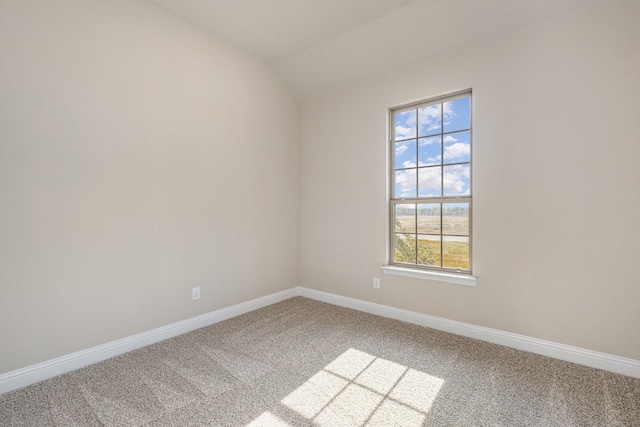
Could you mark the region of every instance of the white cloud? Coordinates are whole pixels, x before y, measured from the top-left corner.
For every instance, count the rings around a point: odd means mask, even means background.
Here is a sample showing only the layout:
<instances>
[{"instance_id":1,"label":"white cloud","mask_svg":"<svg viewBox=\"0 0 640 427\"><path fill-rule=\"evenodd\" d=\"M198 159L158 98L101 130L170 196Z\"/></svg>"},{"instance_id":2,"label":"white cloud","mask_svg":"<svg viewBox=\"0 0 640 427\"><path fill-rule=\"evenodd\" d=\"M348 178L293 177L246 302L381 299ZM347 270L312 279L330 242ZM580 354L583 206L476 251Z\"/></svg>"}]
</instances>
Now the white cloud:
<instances>
[{"instance_id":1,"label":"white cloud","mask_svg":"<svg viewBox=\"0 0 640 427\"><path fill-rule=\"evenodd\" d=\"M445 125L450 124L457 114L456 113L453 109L452 106L452 102L447 102L443 104L444 108L443 109L443 121Z\"/></svg>"},{"instance_id":2,"label":"white cloud","mask_svg":"<svg viewBox=\"0 0 640 427\"><path fill-rule=\"evenodd\" d=\"M408 138L415 135L415 128L407 127L399 125L395 127L395 139L403 139Z\"/></svg>"},{"instance_id":3,"label":"white cloud","mask_svg":"<svg viewBox=\"0 0 640 427\"><path fill-rule=\"evenodd\" d=\"M451 135L446 135L444 138L444 142L446 143L453 142L457 142L458 140L454 137Z\"/></svg>"},{"instance_id":4,"label":"white cloud","mask_svg":"<svg viewBox=\"0 0 640 427\"><path fill-rule=\"evenodd\" d=\"M414 109L411 109L397 113L396 114L396 122L401 121L399 122L403 122L408 125L413 126L416 124L416 114Z\"/></svg>"},{"instance_id":5,"label":"white cloud","mask_svg":"<svg viewBox=\"0 0 640 427\"><path fill-rule=\"evenodd\" d=\"M428 168L420 169L418 180L419 182L419 192L421 196L439 196L441 189L441 167L432 167Z\"/></svg>"},{"instance_id":6,"label":"white cloud","mask_svg":"<svg viewBox=\"0 0 640 427\"><path fill-rule=\"evenodd\" d=\"M404 111L406 112L395 113L395 139L402 139L410 137L415 136L416 130L416 115L415 110Z\"/></svg>"},{"instance_id":7,"label":"white cloud","mask_svg":"<svg viewBox=\"0 0 640 427\"><path fill-rule=\"evenodd\" d=\"M444 194L450 196L465 195L469 195L469 179L470 177L468 165L455 165L446 167L444 173Z\"/></svg>"},{"instance_id":8,"label":"white cloud","mask_svg":"<svg viewBox=\"0 0 640 427\"><path fill-rule=\"evenodd\" d=\"M469 195L470 170L468 165L453 165L444 167L444 176L441 175L442 167L431 167L418 169L418 196L456 196ZM395 176L396 192L395 197L415 197L416 193L416 169L397 171ZM404 167L415 167L415 163L405 162ZM441 194L442 182L444 178L444 194Z\"/></svg>"},{"instance_id":9,"label":"white cloud","mask_svg":"<svg viewBox=\"0 0 640 427\"><path fill-rule=\"evenodd\" d=\"M422 137L419 141L419 146L426 146L431 145L435 143L439 144L440 142L440 137L438 136L435 137L423 138Z\"/></svg>"},{"instance_id":10,"label":"white cloud","mask_svg":"<svg viewBox=\"0 0 640 427\"><path fill-rule=\"evenodd\" d=\"M441 156L440 155L436 156L435 156L427 158L425 162L421 161L419 162L421 167L422 166L435 165L439 165L441 162Z\"/></svg>"},{"instance_id":11,"label":"white cloud","mask_svg":"<svg viewBox=\"0 0 640 427\"><path fill-rule=\"evenodd\" d=\"M416 187L416 170L414 169L409 170L397 171L395 177L395 190L396 192L395 197L415 197Z\"/></svg>"},{"instance_id":12,"label":"white cloud","mask_svg":"<svg viewBox=\"0 0 640 427\"><path fill-rule=\"evenodd\" d=\"M416 167L416 163L415 162L411 160L406 160L408 161L403 162L403 167L405 168L409 168Z\"/></svg>"},{"instance_id":13,"label":"white cloud","mask_svg":"<svg viewBox=\"0 0 640 427\"><path fill-rule=\"evenodd\" d=\"M418 112L419 117L421 134L429 133L429 132L437 130L440 128L440 105L438 104L420 108Z\"/></svg>"},{"instance_id":14,"label":"white cloud","mask_svg":"<svg viewBox=\"0 0 640 427\"><path fill-rule=\"evenodd\" d=\"M470 144L458 142L448 146L445 146L444 151L445 159L450 160L460 158L468 157L470 153Z\"/></svg>"},{"instance_id":15,"label":"white cloud","mask_svg":"<svg viewBox=\"0 0 640 427\"><path fill-rule=\"evenodd\" d=\"M408 142L404 141L406 142L396 143L395 146L395 153L396 157L398 157L402 156L409 147L407 146L409 145Z\"/></svg>"}]
</instances>

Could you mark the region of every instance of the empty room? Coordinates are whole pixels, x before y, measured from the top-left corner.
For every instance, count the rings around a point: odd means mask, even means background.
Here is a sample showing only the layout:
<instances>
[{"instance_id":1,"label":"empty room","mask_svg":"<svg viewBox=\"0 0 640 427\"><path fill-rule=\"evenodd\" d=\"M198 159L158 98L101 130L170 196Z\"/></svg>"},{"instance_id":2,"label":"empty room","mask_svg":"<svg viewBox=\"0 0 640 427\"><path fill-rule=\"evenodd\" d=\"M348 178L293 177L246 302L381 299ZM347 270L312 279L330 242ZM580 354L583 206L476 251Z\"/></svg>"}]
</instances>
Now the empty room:
<instances>
[{"instance_id":1,"label":"empty room","mask_svg":"<svg viewBox=\"0 0 640 427\"><path fill-rule=\"evenodd\" d=\"M0 426L640 426L640 280L636 267L640 247L640 0L0 0Z\"/></svg>"}]
</instances>

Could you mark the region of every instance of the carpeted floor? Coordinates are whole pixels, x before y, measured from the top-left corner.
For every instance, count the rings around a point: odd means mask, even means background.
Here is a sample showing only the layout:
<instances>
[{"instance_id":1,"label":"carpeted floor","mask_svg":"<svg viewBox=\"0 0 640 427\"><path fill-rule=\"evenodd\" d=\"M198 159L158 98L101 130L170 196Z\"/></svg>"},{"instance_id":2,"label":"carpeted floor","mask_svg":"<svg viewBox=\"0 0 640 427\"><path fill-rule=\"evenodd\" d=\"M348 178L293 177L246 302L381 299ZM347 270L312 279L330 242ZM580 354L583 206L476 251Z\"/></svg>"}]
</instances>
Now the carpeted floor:
<instances>
[{"instance_id":1,"label":"carpeted floor","mask_svg":"<svg viewBox=\"0 0 640 427\"><path fill-rule=\"evenodd\" d=\"M0 396L0 426L328 426L640 426L640 379L630 378L314 301L297 297L59 377Z\"/></svg>"}]
</instances>

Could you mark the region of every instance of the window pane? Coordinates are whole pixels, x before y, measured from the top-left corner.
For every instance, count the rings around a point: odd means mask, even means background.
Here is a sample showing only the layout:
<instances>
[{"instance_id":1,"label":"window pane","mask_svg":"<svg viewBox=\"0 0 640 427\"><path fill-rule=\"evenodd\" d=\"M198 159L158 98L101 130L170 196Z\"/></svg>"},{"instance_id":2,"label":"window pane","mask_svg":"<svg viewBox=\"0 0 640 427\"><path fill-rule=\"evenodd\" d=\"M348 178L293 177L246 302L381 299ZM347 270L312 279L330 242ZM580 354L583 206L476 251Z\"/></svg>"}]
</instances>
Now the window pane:
<instances>
[{"instance_id":1,"label":"window pane","mask_svg":"<svg viewBox=\"0 0 640 427\"><path fill-rule=\"evenodd\" d=\"M442 207L442 212L443 214L442 219L443 227L442 232L443 234L469 236L469 203L445 203Z\"/></svg>"},{"instance_id":2,"label":"window pane","mask_svg":"<svg viewBox=\"0 0 640 427\"><path fill-rule=\"evenodd\" d=\"M392 185L391 207L392 219L390 234L390 262L402 263L408 267L421 267L439 270L456 270L470 273L471 220L471 153L472 149L471 110L471 91L406 105L391 111L390 139L393 145L390 162Z\"/></svg>"},{"instance_id":3,"label":"window pane","mask_svg":"<svg viewBox=\"0 0 640 427\"><path fill-rule=\"evenodd\" d=\"M416 167L416 140L405 140L407 141L395 142L395 169L399 169L411 167Z\"/></svg>"},{"instance_id":4,"label":"window pane","mask_svg":"<svg viewBox=\"0 0 640 427\"><path fill-rule=\"evenodd\" d=\"M418 173L419 181L419 197L428 196L441 196L441 173L442 167L439 166L435 167L420 168Z\"/></svg>"},{"instance_id":5,"label":"window pane","mask_svg":"<svg viewBox=\"0 0 640 427\"><path fill-rule=\"evenodd\" d=\"M395 232L402 233L416 233L416 204L399 204L395 205L394 220L395 228Z\"/></svg>"},{"instance_id":6,"label":"window pane","mask_svg":"<svg viewBox=\"0 0 640 427\"><path fill-rule=\"evenodd\" d=\"M465 97L452 101L443 103L443 116L444 132L450 132L470 129L470 97Z\"/></svg>"},{"instance_id":7,"label":"window pane","mask_svg":"<svg viewBox=\"0 0 640 427\"><path fill-rule=\"evenodd\" d=\"M432 235L418 235L418 252L417 256L418 264L441 267L440 262L441 258L440 253L440 236Z\"/></svg>"},{"instance_id":8,"label":"window pane","mask_svg":"<svg viewBox=\"0 0 640 427\"><path fill-rule=\"evenodd\" d=\"M444 137L444 163L455 163L470 162L470 131L463 131L449 134Z\"/></svg>"},{"instance_id":9,"label":"window pane","mask_svg":"<svg viewBox=\"0 0 640 427\"><path fill-rule=\"evenodd\" d=\"M419 139L418 148L419 164L420 166L437 165L441 164L441 136L434 136L436 137L423 138Z\"/></svg>"},{"instance_id":10,"label":"window pane","mask_svg":"<svg viewBox=\"0 0 640 427\"><path fill-rule=\"evenodd\" d=\"M394 236L395 244L394 242L395 250L395 261L399 262L415 264L416 262L416 244L415 235L413 236L409 234L395 234Z\"/></svg>"},{"instance_id":11,"label":"window pane","mask_svg":"<svg viewBox=\"0 0 640 427\"><path fill-rule=\"evenodd\" d=\"M394 197L401 198L416 197L416 169L408 169L408 170L395 171L395 193Z\"/></svg>"},{"instance_id":12,"label":"window pane","mask_svg":"<svg viewBox=\"0 0 640 427\"><path fill-rule=\"evenodd\" d=\"M440 234L441 230L440 217L440 204L435 203L433 204L421 204L417 206L417 232L427 234Z\"/></svg>"},{"instance_id":13,"label":"window pane","mask_svg":"<svg viewBox=\"0 0 640 427\"><path fill-rule=\"evenodd\" d=\"M441 133L441 104L436 104L418 109L419 127L419 136L424 136L436 134Z\"/></svg>"},{"instance_id":14,"label":"window pane","mask_svg":"<svg viewBox=\"0 0 640 427\"><path fill-rule=\"evenodd\" d=\"M458 165L444 166L443 182L444 190L444 196L462 196L470 194L470 168L468 163L463 165Z\"/></svg>"},{"instance_id":15,"label":"window pane","mask_svg":"<svg viewBox=\"0 0 640 427\"><path fill-rule=\"evenodd\" d=\"M416 109L407 111L395 113L394 127L395 131L395 141L403 139L407 139L412 137L416 137Z\"/></svg>"},{"instance_id":16,"label":"window pane","mask_svg":"<svg viewBox=\"0 0 640 427\"><path fill-rule=\"evenodd\" d=\"M458 268L465 270L469 269L469 237L463 237L443 236L443 267Z\"/></svg>"}]
</instances>

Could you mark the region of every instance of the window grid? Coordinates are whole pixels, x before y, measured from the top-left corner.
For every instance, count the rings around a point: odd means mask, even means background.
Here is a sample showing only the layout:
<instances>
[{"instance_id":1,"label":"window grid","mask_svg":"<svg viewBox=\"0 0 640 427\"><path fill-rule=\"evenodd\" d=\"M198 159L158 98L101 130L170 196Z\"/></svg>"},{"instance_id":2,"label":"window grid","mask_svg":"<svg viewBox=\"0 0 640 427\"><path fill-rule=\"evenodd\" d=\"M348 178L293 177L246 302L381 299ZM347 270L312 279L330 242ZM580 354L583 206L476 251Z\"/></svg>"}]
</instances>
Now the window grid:
<instances>
[{"instance_id":1,"label":"window grid","mask_svg":"<svg viewBox=\"0 0 640 427\"><path fill-rule=\"evenodd\" d=\"M390 110L391 187L390 214L390 264L401 265L471 274L471 230L472 216L471 179L471 153L472 147L471 124L471 91L467 91ZM436 162L421 153L421 144L430 144L429 139L439 140L439 156ZM421 113L428 111L438 108L437 126L424 132ZM421 206L437 206L438 214L435 229L432 218L421 218ZM399 147L404 147L415 144L407 160L400 164ZM466 121L463 127L453 119L448 122L445 116L456 117L458 107ZM428 179L435 177L438 182L437 191L430 193ZM451 186L451 174L463 187L452 190L446 186ZM407 176L415 183L399 191ZM412 213L412 220L407 221L407 205ZM397 118L403 115L408 117L403 122ZM400 207L405 215L397 215ZM406 128L403 124L410 124L408 133ZM453 121L453 127L446 127ZM458 106L454 101L461 101Z\"/></svg>"}]
</instances>

